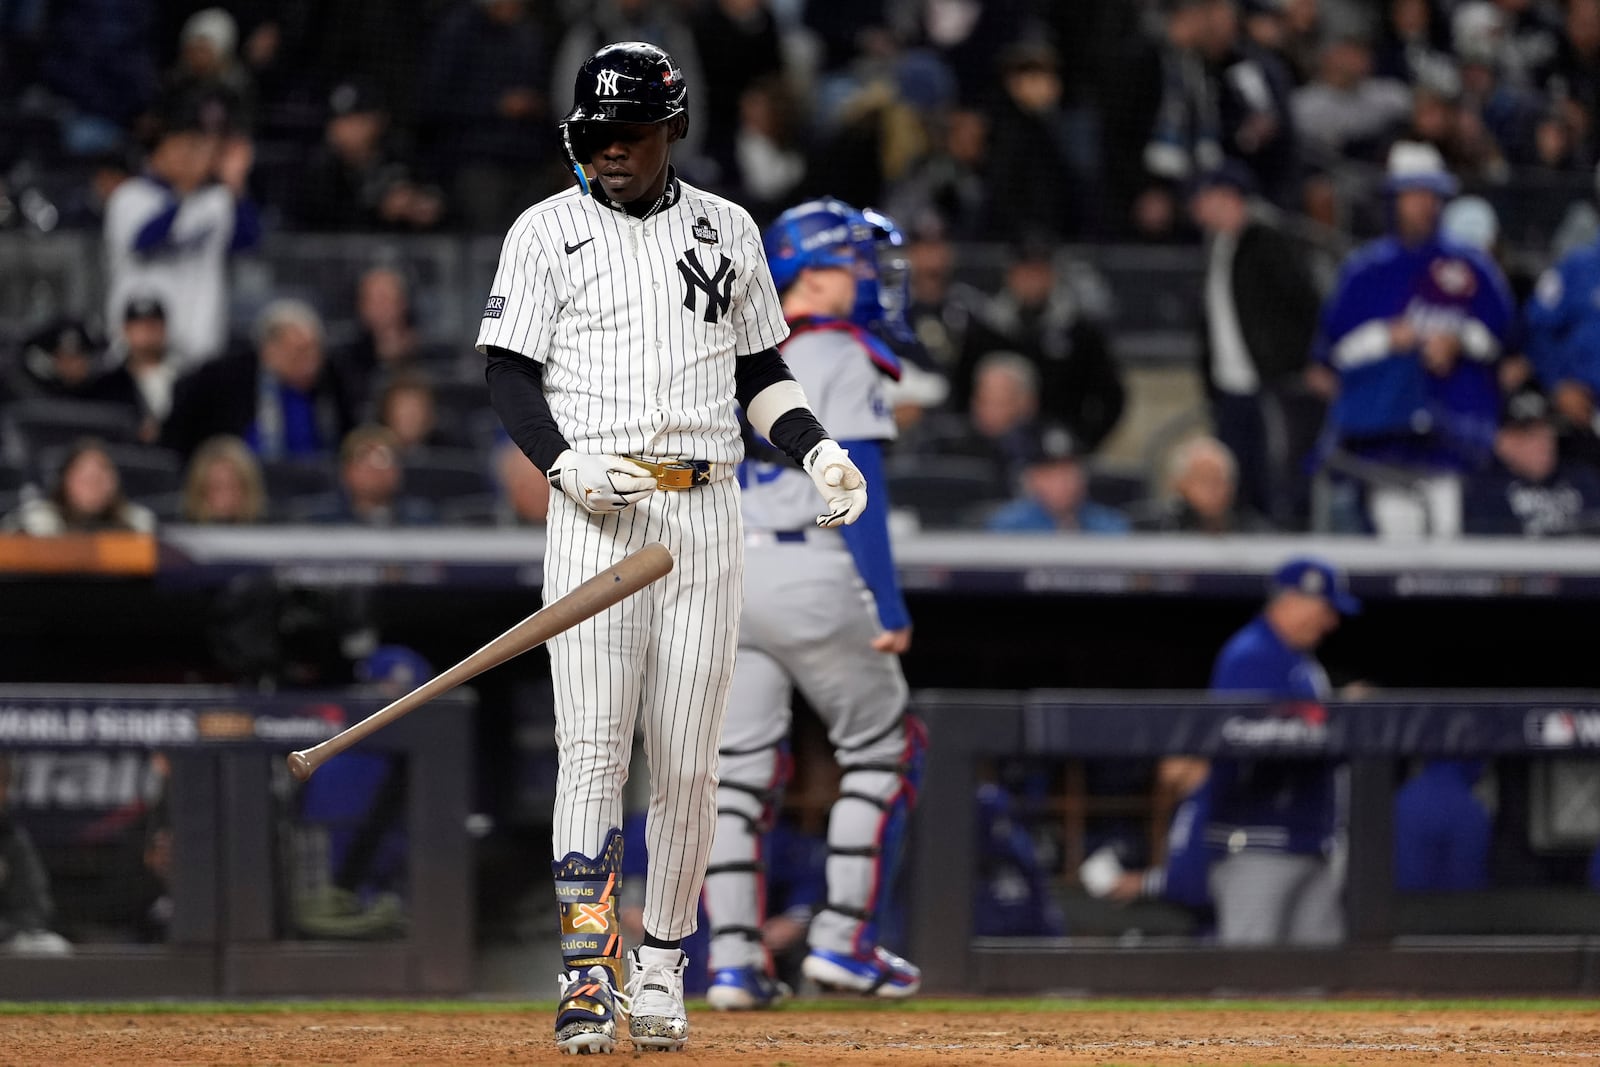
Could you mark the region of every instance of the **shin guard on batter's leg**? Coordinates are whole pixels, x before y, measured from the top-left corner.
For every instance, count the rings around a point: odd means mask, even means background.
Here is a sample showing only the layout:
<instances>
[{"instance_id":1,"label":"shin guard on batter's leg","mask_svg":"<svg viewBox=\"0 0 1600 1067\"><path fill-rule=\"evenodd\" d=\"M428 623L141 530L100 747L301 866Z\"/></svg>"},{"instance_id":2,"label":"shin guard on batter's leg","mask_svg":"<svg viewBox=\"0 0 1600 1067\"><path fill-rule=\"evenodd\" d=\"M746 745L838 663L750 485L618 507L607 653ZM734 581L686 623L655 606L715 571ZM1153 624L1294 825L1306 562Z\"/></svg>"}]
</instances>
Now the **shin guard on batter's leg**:
<instances>
[{"instance_id":1,"label":"shin guard on batter's leg","mask_svg":"<svg viewBox=\"0 0 1600 1067\"><path fill-rule=\"evenodd\" d=\"M603 966L609 974L614 989L623 989L621 924L617 908L624 840L620 829L612 828L607 834L599 856L591 859L574 852L552 863L561 921L561 946L566 971L584 974L593 966Z\"/></svg>"}]
</instances>

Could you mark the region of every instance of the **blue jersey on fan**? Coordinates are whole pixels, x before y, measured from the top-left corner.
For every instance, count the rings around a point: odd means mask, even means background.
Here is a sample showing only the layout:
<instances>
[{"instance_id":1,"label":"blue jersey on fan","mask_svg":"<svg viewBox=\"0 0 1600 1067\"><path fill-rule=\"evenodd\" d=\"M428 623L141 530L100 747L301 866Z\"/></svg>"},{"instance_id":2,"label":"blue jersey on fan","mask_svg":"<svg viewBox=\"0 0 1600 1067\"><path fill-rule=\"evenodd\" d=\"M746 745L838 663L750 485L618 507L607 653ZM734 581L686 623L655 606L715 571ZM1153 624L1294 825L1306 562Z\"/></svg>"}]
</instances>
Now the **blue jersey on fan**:
<instances>
[{"instance_id":1,"label":"blue jersey on fan","mask_svg":"<svg viewBox=\"0 0 1600 1067\"><path fill-rule=\"evenodd\" d=\"M1578 381L1600 394L1600 242L1573 252L1541 276L1526 309L1528 353L1544 386L1549 390L1562 381Z\"/></svg>"},{"instance_id":2,"label":"blue jersey on fan","mask_svg":"<svg viewBox=\"0 0 1600 1067\"><path fill-rule=\"evenodd\" d=\"M1257 760L1215 759L1208 782L1211 808L1205 839L1209 848L1230 851L1245 849L1323 855L1335 830L1336 798L1333 766L1326 761L1283 758ZM1306 716L1319 716L1330 689L1325 671L1314 657L1285 643L1262 614L1241 630L1224 647L1215 663L1210 689L1214 694L1303 703L1297 711Z\"/></svg>"},{"instance_id":3,"label":"blue jersey on fan","mask_svg":"<svg viewBox=\"0 0 1600 1067\"><path fill-rule=\"evenodd\" d=\"M1490 453L1500 405L1495 366L1511 339L1515 315L1511 296L1499 268L1481 251L1432 239L1410 248L1391 235L1363 247L1345 264L1336 289L1325 306L1315 356L1340 375L1340 391L1332 410L1332 425L1343 447L1372 460L1457 470L1475 469ZM1390 347L1390 325L1399 319L1409 323L1420 339L1441 332L1459 337L1462 351L1452 371L1440 378L1424 368L1419 346L1398 351Z\"/></svg>"}]
</instances>

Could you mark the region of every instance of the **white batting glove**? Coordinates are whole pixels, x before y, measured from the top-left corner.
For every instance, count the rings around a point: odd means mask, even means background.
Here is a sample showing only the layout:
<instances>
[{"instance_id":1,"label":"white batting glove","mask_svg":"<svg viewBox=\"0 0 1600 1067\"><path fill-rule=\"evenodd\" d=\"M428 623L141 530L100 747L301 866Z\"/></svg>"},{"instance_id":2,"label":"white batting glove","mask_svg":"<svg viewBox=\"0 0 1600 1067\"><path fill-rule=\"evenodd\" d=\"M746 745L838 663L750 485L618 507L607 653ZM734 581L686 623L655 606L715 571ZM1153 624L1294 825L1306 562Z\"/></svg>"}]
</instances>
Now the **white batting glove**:
<instances>
[{"instance_id":1,"label":"white batting glove","mask_svg":"<svg viewBox=\"0 0 1600 1067\"><path fill-rule=\"evenodd\" d=\"M568 449L560 455L547 473L550 482L588 512L598 514L619 511L647 496L658 487L657 480L647 469L623 457L607 454L584 454Z\"/></svg>"},{"instance_id":2,"label":"white batting glove","mask_svg":"<svg viewBox=\"0 0 1600 1067\"><path fill-rule=\"evenodd\" d=\"M848 452L831 439L824 439L805 456L803 467L827 503L828 511L818 516L816 522L819 527L830 528L853 523L864 511L868 498L865 480L860 470L850 461Z\"/></svg>"}]
</instances>

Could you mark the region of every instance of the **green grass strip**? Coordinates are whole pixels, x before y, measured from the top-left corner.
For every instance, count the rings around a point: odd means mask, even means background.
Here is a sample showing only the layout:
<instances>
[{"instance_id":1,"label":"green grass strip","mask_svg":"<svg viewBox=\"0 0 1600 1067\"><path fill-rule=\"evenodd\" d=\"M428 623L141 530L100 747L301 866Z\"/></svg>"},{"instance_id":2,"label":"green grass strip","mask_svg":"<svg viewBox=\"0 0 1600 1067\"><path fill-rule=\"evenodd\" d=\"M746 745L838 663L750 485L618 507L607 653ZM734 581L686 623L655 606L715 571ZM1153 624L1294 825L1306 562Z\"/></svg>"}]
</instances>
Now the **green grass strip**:
<instances>
[{"instance_id":1,"label":"green grass strip","mask_svg":"<svg viewBox=\"0 0 1600 1067\"><path fill-rule=\"evenodd\" d=\"M920 998L905 1002L858 999L796 999L777 1010L808 1013L892 1012L914 1014L981 1012L1042 1014L1059 1013L1141 1013L1200 1012L1243 1013L1406 1013L1451 1012L1600 1013L1600 998L1355 999L1298 998L1258 999L1133 999L976 997L972 998ZM228 1001L174 999L139 1001L0 1001L0 1017L39 1015L159 1015L290 1014L310 1012L394 1014L427 1013L476 1015L525 1013L537 1015L554 1011L555 1002L482 999L440 1000L381 999L330 1000L304 999Z\"/></svg>"}]
</instances>

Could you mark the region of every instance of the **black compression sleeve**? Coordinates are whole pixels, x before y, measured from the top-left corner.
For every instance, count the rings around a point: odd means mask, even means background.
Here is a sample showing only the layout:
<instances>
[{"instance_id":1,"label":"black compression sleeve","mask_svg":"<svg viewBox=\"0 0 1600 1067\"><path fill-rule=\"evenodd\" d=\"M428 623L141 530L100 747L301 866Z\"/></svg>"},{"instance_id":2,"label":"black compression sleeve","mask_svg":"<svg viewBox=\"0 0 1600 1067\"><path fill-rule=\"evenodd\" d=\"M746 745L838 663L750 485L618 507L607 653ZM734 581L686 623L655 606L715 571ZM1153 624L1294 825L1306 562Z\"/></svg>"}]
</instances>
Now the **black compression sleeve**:
<instances>
[{"instance_id":1,"label":"black compression sleeve","mask_svg":"<svg viewBox=\"0 0 1600 1067\"><path fill-rule=\"evenodd\" d=\"M760 352L738 357L735 362L735 397L740 407L747 411L752 400L770 385L785 381L793 381L794 377L779 352L774 347Z\"/></svg>"},{"instance_id":2,"label":"black compression sleeve","mask_svg":"<svg viewBox=\"0 0 1600 1067\"><path fill-rule=\"evenodd\" d=\"M736 400L746 411L754 398L771 385L795 379L777 349L768 349L761 352L739 357L735 364ZM803 466L803 459L815 445L828 436L810 409L795 408L777 417L771 428L770 441L797 464Z\"/></svg>"},{"instance_id":3,"label":"black compression sleeve","mask_svg":"<svg viewBox=\"0 0 1600 1067\"><path fill-rule=\"evenodd\" d=\"M491 403L510 437L541 471L547 472L561 454L570 447L557 426L542 388L542 365L535 360L502 348L490 347L487 354L486 375Z\"/></svg>"},{"instance_id":4,"label":"black compression sleeve","mask_svg":"<svg viewBox=\"0 0 1600 1067\"><path fill-rule=\"evenodd\" d=\"M794 408L777 418L771 427L770 438L772 444L781 450L798 465L804 467L804 458L814 447L828 436L826 431L808 408Z\"/></svg>"}]
</instances>

